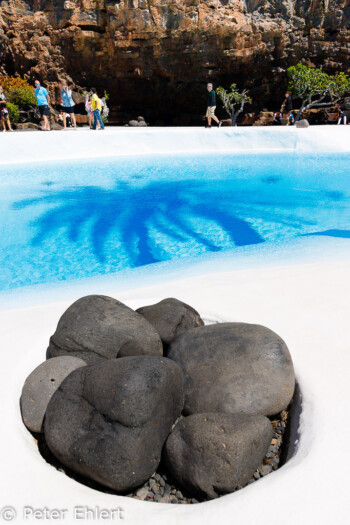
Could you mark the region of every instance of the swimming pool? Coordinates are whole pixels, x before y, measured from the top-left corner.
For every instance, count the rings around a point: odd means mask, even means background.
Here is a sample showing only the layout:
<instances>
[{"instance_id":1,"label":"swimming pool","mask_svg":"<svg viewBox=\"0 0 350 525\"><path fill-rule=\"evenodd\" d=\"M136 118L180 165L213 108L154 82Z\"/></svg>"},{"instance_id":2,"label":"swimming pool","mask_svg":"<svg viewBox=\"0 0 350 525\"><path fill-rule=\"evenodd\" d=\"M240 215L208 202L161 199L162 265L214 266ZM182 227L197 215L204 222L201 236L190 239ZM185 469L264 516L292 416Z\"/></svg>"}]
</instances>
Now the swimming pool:
<instances>
[{"instance_id":1,"label":"swimming pool","mask_svg":"<svg viewBox=\"0 0 350 525\"><path fill-rule=\"evenodd\" d=\"M284 152L276 154L233 154L164 155L66 161L0 166L0 289L4 290L32 284L54 282L105 274L161 261L172 260L256 244L281 242L297 236L322 235L350 238L350 154L317 154Z\"/></svg>"}]
</instances>

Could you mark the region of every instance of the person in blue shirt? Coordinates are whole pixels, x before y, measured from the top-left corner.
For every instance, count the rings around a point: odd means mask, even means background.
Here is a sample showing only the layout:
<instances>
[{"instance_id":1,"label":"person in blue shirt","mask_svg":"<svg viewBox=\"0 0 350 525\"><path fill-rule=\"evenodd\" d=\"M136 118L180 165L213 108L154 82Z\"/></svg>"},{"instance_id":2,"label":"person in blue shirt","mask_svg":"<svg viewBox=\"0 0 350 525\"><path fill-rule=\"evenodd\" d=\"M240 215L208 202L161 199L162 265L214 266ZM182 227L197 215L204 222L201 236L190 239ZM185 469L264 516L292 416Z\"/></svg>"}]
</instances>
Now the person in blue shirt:
<instances>
[{"instance_id":1,"label":"person in blue shirt","mask_svg":"<svg viewBox=\"0 0 350 525\"><path fill-rule=\"evenodd\" d=\"M75 102L74 102L71 89L69 89L67 83L62 83L61 88L61 103L63 115L63 119L64 129L66 129L66 119L67 115L69 115L73 123L75 130L76 128L76 120L75 116L74 111Z\"/></svg>"},{"instance_id":2,"label":"person in blue shirt","mask_svg":"<svg viewBox=\"0 0 350 525\"><path fill-rule=\"evenodd\" d=\"M293 112L291 112L288 117L288 119L287 126L292 125L294 125L295 121L295 118Z\"/></svg>"},{"instance_id":3,"label":"person in blue shirt","mask_svg":"<svg viewBox=\"0 0 350 525\"><path fill-rule=\"evenodd\" d=\"M34 83L35 87L35 93L40 113L43 119L44 123L44 131L50 131L49 119L50 115L49 105L50 99L48 92L45 88L41 86L39 81L36 79Z\"/></svg>"}]
</instances>

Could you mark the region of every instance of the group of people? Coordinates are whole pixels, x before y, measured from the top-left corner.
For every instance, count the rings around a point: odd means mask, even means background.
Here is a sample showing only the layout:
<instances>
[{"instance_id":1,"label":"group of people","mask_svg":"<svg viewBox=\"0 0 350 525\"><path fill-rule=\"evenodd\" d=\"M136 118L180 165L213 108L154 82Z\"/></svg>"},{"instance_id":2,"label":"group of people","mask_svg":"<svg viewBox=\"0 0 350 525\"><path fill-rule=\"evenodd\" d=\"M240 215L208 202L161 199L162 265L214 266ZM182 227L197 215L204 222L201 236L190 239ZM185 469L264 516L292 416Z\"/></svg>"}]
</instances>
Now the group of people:
<instances>
[{"instance_id":1,"label":"group of people","mask_svg":"<svg viewBox=\"0 0 350 525\"><path fill-rule=\"evenodd\" d=\"M282 105L281 110L274 113L273 121L274 125L281 125L282 123L281 119L286 117L287 121L287 125L293 125L295 122L295 116L293 110L293 104L291 94L288 90L285 95L285 99ZM347 117L345 111L345 107L343 103L339 105L338 119L337 123L338 125L342 124L347 125ZM285 115L285 117L282 116Z\"/></svg>"},{"instance_id":2,"label":"group of people","mask_svg":"<svg viewBox=\"0 0 350 525\"><path fill-rule=\"evenodd\" d=\"M94 130L98 128L104 130L104 124L101 116L103 101L99 98L95 88L91 88L90 92L86 94L85 105L86 111L88 115L90 128ZM34 90L40 114L43 120L43 131L50 131L50 96L46 88L41 85L38 79L34 81ZM76 130L76 121L74 109L75 105L72 90L68 87L67 83L61 83L61 112L64 130L67 128L67 117L69 117ZM2 131L13 131L11 124L10 117L5 94L1 85L0 87L0 119Z\"/></svg>"},{"instance_id":3,"label":"group of people","mask_svg":"<svg viewBox=\"0 0 350 525\"><path fill-rule=\"evenodd\" d=\"M104 129L104 124L101 116L102 106L102 102L98 96L95 88L91 88L90 92L87 94L85 104L86 110L88 114L90 128L95 131L99 125L99 129ZM76 129L76 121L74 109L75 105L72 90L68 87L67 83L62 83L61 88L61 110L64 130L67 128L67 117L71 117L70 118L75 129ZM48 92L45 87L41 86L39 80L35 80L35 93L40 113L44 122L44 130L49 132L50 128L49 118L50 116L50 111L49 107L50 101L50 97Z\"/></svg>"},{"instance_id":4,"label":"group of people","mask_svg":"<svg viewBox=\"0 0 350 525\"><path fill-rule=\"evenodd\" d=\"M282 120L283 118L287 119L287 126L295 124L295 116L293 112L293 103L290 90L285 93L285 99L282 105L280 110L274 113L273 120L273 125L282 125Z\"/></svg>"},{"instance_id":5,"label":"group of people","mask_svg":"<svg viewBox=\"0 0 350 525\"><path fill-rule=\"evenodd\" d=\"M101 116L103 101L99 98L95 88L91 88L90 92L85 95L85 108L88 116L90 128L94 130L99 129L104 129L104 124ZM67 117L69 117L74 128L76 129L76 119L74 109L75 105L72 90L67 83L61 83L61 117L64 129L67 129ZM45 132L50 130L50 96L46 88L41 85L38 79L34 83L36 97L39 110L44 124L43 128ZM273 125L281 125L283 117L287 119L287 125L292 125L295 121L295 116L293 112L293 104L291 94L288 90L285 95L285 99L280 110L274 113L273 120ZM221 123L215 114L216 104L216 93L211 82L207 84L208 98L206 115L207 123L206 127L211 128L212 120L214 120L220 128ZM13 131L11 125L9 113L3 88L0 85L0 117L2 130L6 132L6 125L9 131ZM347 119L344 106L340 104L339 113L338 124L347 124Z\"/></svg>"},{"instance_id":6,"label":"group of people","mask_svg":"<svg viewBox=\"0 0 350 525\"><path fill-rule=\"evenodd\" d=\"M286 125L294 125L296 116L293 107L293 103L291 93L292 92L288 91L285 94L285 98L280 110L275 112L273 116L273 125L282 125L282 119L288 120L287 121ZM205 117L207 120L206 128L211 128L212 120L214 120L218 125L220 127L222 123L215 114L216 104L216 94L212 83L208 83L207 86L208 96L207 105L207 109ZM344 105L340 103L339 109L338 124L347 124L347 118Z\"/></svg>"},{"instance_id":7,"label":"group of people","mask_svg":"<svg viewBox=\"0 0 350 525\"><path fill-rule=\"evenodd\" d=\"M273 121L274 125L282 125L282 120L284 114L287 119L287 125L292 125L295 121L295 117L293 113L293 104L291 94L288 90L285 95L285 99L283 103L280 111L274 113ZM207 86L208 96L207 105L207 109L205 117L207 119L207 123L206 127L211 128L212 119L218 124L219 128L222 123L215 114L216 104L216 94L212 83L208 83Z\"/></svg>"}]
</instances>

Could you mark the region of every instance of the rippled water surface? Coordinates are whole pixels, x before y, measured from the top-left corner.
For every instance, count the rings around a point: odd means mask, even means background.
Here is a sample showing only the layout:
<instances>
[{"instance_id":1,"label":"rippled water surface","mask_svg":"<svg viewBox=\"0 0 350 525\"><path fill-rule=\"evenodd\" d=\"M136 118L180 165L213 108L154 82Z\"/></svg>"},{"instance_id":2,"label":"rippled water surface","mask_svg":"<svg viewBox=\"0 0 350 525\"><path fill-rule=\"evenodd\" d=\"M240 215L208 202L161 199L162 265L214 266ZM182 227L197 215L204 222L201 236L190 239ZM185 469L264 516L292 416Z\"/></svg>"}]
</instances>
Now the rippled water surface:
<instances>
[{"instance_id":1,"label":"rippled water surface","mask_svg":"<svg viewBox=\"0 0 350 525\"><path fill-rule=\"evenodd\" d=\"M297 155L289 153L270 155L212 155L143 157L22 165L0 168L0 290L31 284L93 276L161 261L182 258L254 244L281 241L297 236L324 235L350 239L350 155Z\"/></svg>"}]
</instances>

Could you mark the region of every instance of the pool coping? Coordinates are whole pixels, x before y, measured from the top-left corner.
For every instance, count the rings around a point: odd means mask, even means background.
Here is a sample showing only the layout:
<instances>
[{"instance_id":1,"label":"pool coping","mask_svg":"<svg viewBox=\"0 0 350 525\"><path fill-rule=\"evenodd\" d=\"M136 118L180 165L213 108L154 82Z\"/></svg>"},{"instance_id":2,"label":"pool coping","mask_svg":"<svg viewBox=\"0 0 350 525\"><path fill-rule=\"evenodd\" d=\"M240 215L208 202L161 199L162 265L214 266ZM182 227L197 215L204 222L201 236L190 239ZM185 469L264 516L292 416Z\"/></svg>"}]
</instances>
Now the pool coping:
<instances>
[{"instance_id":1,"label":"pool coping","mask_svg":"<svg viewBox=\"0 0 350 525\"><path fill-rule=\"evenodd\" d=\"M163 154L228 153L271 153L283 151L287 152L350 152L350 126L312 126L306 129L291 127L226 127L209 129L189 127L165 128L149 127L145 128L111 127L94 132L86 128L74 130L45 132L37 131L22 133L1 133L0 138L1 155L0 166L43 161L70 159L89 159L105 157L131 156Z\"/></svg>"}]
</instances>

